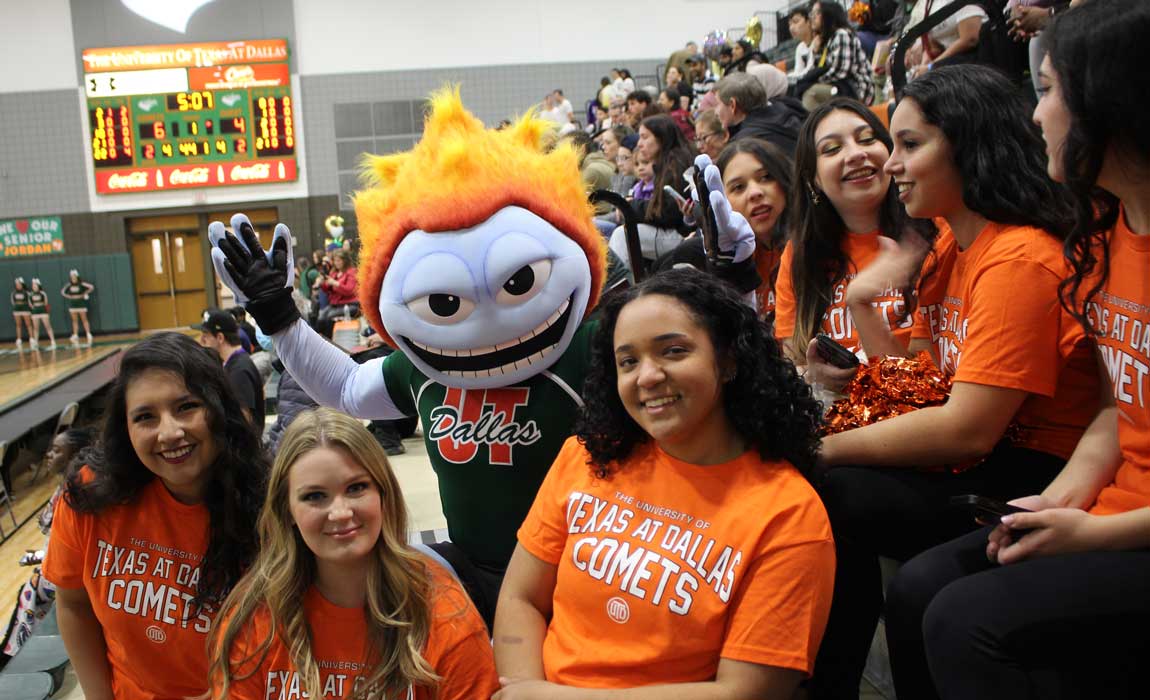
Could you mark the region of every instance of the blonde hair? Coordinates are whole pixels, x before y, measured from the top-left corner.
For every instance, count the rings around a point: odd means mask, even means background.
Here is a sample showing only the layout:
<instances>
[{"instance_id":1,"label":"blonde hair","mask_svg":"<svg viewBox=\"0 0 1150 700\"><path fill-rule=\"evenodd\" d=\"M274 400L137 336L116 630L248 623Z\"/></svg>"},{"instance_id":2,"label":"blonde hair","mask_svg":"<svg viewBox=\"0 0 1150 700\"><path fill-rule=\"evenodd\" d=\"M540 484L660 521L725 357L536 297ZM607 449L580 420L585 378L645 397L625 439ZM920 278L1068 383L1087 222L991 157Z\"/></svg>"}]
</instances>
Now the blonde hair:
<instances>
[{"instance_id":1,"label":"blonde hair","mask_svg":"<svg viewBox=\"0 0 1150 700\"><path fill-rule=\"evenodd\" d=\"M292 465L305 454L320 447L342 449L369 474L380 492L383 518L380 537L375 546L376 558L367 575L367 596L364 612L367 621L366 664L368 673L357 697L380 692L385 698L412 685L434 687L439 678L421 654L430 631L430 574L422 557L406 544L406 511L400 488L383 449L359 421L333 409L321 408L300 413L284 434L271 473L259 523L260 551L254 563L224 602L209 638L210 677L222 679L221 697L226 697L231 678L244 679L263 664L274 636L280 637L288 648L292 664L301 677L309 697L321 698L320 674L302 601L316 577L316 561L294 525L289 509L288 478ZM233 660L230 655L236 640L259 610L266 610L270 617L266 638L252 641L256 649L246 658ZM249 669L246 675L236 674L236 669Z\"/></svg>"}]
</instances>

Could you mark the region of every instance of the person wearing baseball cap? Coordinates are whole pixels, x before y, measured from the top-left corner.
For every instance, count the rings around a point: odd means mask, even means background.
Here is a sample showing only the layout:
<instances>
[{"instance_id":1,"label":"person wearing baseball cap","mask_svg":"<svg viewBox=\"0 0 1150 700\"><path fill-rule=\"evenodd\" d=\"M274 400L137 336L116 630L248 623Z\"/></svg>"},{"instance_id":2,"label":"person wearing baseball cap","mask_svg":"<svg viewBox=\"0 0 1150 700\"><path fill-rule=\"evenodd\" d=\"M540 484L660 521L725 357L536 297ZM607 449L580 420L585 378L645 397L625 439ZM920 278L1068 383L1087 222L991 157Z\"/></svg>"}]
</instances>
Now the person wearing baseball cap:
<instances>
[{"instance_id":1,"label":"person wearing baseball cap","mask_svg":"<svg viewBox=\"0 0 1150 700\"><path fill-rule=\"evenodd\" d=\"M241 345L238 322L232 314L224 310L213 308L204 311L202 323L191 325L192 329L200 331L199 344L218 355L230 379L233 388L250 421L262 436L265 420L265 402L262 379L251 358Z\"/></svg>"}]
</instances>

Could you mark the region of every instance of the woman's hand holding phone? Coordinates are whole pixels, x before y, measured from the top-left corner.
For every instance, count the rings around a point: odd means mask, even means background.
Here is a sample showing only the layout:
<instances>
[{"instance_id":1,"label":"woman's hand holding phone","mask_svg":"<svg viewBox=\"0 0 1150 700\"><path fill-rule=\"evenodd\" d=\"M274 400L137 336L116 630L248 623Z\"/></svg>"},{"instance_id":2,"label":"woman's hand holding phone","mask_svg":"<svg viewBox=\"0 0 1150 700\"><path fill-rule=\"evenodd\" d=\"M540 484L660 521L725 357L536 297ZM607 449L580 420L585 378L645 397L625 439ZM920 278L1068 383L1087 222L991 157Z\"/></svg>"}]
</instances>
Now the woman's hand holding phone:
<instances>
[{"instance_id":1,"label":"woman's hand holding phone","mask_svg":"<svg viewBox=\"0 0 1150 700\"><path fill-rule=\"evenodd\" d=\"M987 555L990 560L1005 565L1038 557L1066 553L1104 549L1106 538L1099 528L1104 517L1092 515L1081 509L1060 507L1043 496L1035 495L1012 500L1008 505L1024 508L1032 512L1016 513L1004 516L988 537Z\"/></svg>"},{"instance_id":2,"label":"woman's hand holding phone","mask_svg":"<svg viewBox=\"0 0 1150 700\"><path fill-rule=\"evenodd\" d=\"M842 390L857 373L858 365L848 368L838 367L825 360L820 352L818 338L810 340L806 350L807 368L805 376L807 382L813 386L818 385L835 394L841 394Z\"/></svg>"}]
</instances>

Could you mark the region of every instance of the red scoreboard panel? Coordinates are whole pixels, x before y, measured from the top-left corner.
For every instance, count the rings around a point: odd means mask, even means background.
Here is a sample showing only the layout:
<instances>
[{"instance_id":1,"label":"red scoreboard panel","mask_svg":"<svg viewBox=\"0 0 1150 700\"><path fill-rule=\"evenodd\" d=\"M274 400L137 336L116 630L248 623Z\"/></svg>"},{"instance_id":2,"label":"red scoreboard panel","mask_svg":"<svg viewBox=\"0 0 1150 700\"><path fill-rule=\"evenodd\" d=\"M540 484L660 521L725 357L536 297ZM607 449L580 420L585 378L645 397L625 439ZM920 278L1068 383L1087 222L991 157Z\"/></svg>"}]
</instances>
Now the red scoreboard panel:
<instances>
[{"instance_id":1,"label":"red scoreboard panel","mask_svg":"<svg viewBox=\"0 0 1150 700\"><path fill-rule=\"evenodd\" d=\"M244 185L292 181L299 178L295 154L297 106L291 92L286 40L257 40L211 43L88 49L83 51L90 143L98 194L156 191L178 188Z\"/></svg>"}]
</instances>

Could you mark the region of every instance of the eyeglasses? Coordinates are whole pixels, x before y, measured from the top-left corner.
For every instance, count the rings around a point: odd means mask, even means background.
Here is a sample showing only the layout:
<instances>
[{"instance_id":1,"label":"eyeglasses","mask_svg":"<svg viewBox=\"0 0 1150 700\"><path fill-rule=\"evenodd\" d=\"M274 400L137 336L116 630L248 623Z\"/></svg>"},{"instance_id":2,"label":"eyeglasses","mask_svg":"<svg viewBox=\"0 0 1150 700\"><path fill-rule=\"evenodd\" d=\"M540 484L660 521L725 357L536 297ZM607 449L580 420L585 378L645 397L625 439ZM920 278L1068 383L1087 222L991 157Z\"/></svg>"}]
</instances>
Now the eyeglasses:
<instances>
[{"instance_id":1,"label":"eyeglasses","mask_svg":"<svg viewBox=\"0 0 1150 700\"><path fill-rule=\"evenodd\" d=\"M697 146L701 146L705 144L710 138L718 135L717 131L709 134L701 135L696 135L694 142Z\"/></svg>"}]
</instances>

